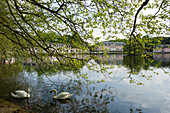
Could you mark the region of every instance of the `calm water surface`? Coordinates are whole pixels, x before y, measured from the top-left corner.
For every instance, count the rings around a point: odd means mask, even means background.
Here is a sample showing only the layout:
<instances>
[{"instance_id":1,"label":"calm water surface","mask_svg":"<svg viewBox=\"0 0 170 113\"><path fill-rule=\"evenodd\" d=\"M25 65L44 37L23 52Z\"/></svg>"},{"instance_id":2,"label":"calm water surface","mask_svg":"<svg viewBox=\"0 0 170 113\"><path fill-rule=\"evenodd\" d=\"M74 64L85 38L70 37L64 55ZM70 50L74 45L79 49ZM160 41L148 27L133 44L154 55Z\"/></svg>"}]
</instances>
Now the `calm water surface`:
<instances>
[{"instance_id":1,"label":"calm water surface","mask_svg":"<svg viewBox=\"0 0 170 113\"><path fill-rule=\"evenodd\" d=\"M170 75L164 72L170 72L170 54L156 55L152 57L155 60L152 64L147 62L146 60L138 57L130 57L119 54L114 56L110 55L107 66L114 64L114 69L109 69L107 73L103 74L88 69L85 64L80 73L87 73L88 80L92 80L95 81L104 79L106 81L104 82L88 84L83 84L83 78L81 81L77 78L73 72L62 72L58 73L48 76L49 80L45 75L40 74L39 70L24 70L20 71L16 69L11 69L10 67L3 64L0 65L0 98L4 99L16 104L24 107L29 105L29 109L33 112L40 113L53 113L82 112L90 112L117 113L140 113L138 112L147 113L170 113ZM54 88L59 92L63 91L67 91L75 94L70 100L60 101L51 99L53 95L50 94L50 90ZM15 99L11 97L10 92L13 92L18 89L25 89L30 88L30 92L31 98L27 99ZM99 63L104 57L99 55L100 59L96 61L92 59L88 62ZM110 72L114 72L110 75L106 74ZM56 83L54 84L50 81L51 80ZM130 74L133 70L134 74ZM155 67L159 65L160 68ZM130 58L132 62L129 61Z\"/></svg>"}]
</instances>

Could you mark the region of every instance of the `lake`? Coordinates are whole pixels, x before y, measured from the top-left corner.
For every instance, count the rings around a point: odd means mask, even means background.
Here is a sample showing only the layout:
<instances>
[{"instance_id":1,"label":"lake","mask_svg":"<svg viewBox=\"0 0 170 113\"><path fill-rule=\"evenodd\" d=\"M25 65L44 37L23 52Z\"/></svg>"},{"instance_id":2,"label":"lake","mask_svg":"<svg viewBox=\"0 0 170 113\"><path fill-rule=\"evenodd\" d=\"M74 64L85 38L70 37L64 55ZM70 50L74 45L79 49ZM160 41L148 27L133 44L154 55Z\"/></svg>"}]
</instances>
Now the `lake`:
<instances>
[{"instance_id":1,"label":"lake","mask_svg":"<svg viewBox=\"0 0 170 113\"><path fill-rule=\"evenodd\" d=\"M57 73L53 73L46 77L38 68L28 69L21 69L19 64L11 64L17 66L11 66L7 64L0 64L0 98L10 101L10 102L18 105L24 107L28 106L30 111L37 113L79 113L97 113L137 113L170 113L170 74L167 72L170 72L170 54L154 54L150 59L154 60L151 64L147 59L139 56L128 56L121 54L117 54L113 55L108 55L110 56L105 62L106 57L102 55L98 55L98 60L91 59L81 68L80 73L87 74L86 78L89 81L94 81L90 84L86 83L86 80L78 78L73 71L61 71ZM65 100L61 101L52 99L53 94L50 94L51 89L57 89L58 92L66 91L74 94L70 100ZM10 93L16 90L21 89L27 90L29 87L31 98L27 99L14 99ZM87 67L88 63L92 63L99 67L99 71L89 70ZM112 66L115 68L108 68L107 72L101 73L99 64L102 62L106 68Z\"/></svg>"}]
</instances>

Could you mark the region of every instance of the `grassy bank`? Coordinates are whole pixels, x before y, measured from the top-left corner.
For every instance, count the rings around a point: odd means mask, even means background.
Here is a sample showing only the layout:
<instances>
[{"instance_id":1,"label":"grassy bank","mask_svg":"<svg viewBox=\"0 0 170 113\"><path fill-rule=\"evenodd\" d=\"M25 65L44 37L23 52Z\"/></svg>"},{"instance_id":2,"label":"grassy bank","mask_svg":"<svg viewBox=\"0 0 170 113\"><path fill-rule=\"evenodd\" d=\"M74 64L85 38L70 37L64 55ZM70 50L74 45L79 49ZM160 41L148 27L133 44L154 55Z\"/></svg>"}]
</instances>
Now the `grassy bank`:
<instances>
[{"instance_id":1,"label":"grassy bank","mask_svg":"<svg viewBox=\"0 0 170 113\"><path fill-rule=\"evenodd\" d=\"M14 104L2 99L0 99L0 113L29 113L29 111L27 111L27 110L20 107Z\"/></svg>"}]
</instances>

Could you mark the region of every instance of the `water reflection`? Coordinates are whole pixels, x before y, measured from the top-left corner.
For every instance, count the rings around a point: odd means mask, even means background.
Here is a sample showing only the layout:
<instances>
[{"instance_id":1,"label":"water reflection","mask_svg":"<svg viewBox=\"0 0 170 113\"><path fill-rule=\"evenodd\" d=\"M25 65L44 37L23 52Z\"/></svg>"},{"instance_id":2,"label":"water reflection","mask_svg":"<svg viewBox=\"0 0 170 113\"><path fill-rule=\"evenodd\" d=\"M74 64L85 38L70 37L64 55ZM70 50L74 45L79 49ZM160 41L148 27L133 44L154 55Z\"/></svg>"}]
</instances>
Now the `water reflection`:
<instances>
[{"instance_id":1,"label":"water reflection","mask_svg":"<svg viewBox=\"0 0 170 113\"><path fill-rule=\"evenodd\" d=\"M109 101L110 97L106 98L104 94L104 96L101 96L102 92L95 91L95 88L91 89L88 86L84 87L79 87L79 85L74 86L76 87L65 86L65 89L69 92L74 92L74 97L69 100L67 100L61 101L52 99L52 96L50 95L48 95L51 88L45 91L45 89L42 90L41 93L42 94L38 100L32 99L35 101L31 103L33 104L32 105L31 110L35 111L40 112L40 111L45 113L46 112L57 112L55 113L62 112L64 113L69 112L85 112L90 111L88 112L97 111L105 111L108 109L104 110L104 109ZM60 85L58 85L58 91L60 88L60 92L62 90L60 87ZM100 93L101 93L101 94L100 97L96 96ZM38 109L37 110L37 105L40 108ZM83 89L81 90L75 90L76 89ZM57 87L55 86L50 86L53 87ZM106 89L105 89L106 91L108 90ZM34 107L35 105L35 109ZM74 88L74 91L73 90Z\"/></svg>"},{"instance_id":2,"label":"water reflection","mask_svg":"<svg viewBox=\"0 0 170 113\"><path fill-rule=\"evenodd\" d=\"M96 60L95 61L99 64L103 63L112 64L117 64L118 65L123 63L123 57L127 55L121 54L116 54L112 55L114 54L109 54L106 56L102 54L99 55L97 55L98 59Z\"/></svg>"},{"instance_id":3,"label":"water reflection","mask_svg":"<svg viewBox=\"0 0 170 113\"><path fill-rule=\"evenodd\" d=\"M144 69L144 70L148 70L150 66L155 67L170 67L170 54L154 54L148 57L136 56L129 56L122 54L113 54L115 55L111 55L103 56L105 55L100 55L96 56L98 57L98 59L94 61L98 63L98 64L102 64L103 62L103 64L112 65L119 65L124 66L129 69L133 71L134 72L139 72Z\"/></svg>"},{"instance_id":4,"label":"water reflection","mask_svg":"<svg viewBox=\"0 0 170 113\"><path fill-rule=\"evenodd\" d=\"M29 106L29 110L36 112L47 113L54 112L58 113L77 112L91 112L128 113L135 112L158 113L165 113L170 111L170 87L169 89L170 81L170 77L166 75L162 69L156 69L156 64L161 66L160 59L156 62L150 63L144 58L133 56L127 56L120 54L117 56L110 55L110 57L98 56L100 60L95 60L93 61L99 64L102 63L114 64L115 68L108 70L116 73L112 78L106 78L103 74L88 70L85 64L81 72L83 73L87 73L88 80L95 81L98 79L104 79L106 82L97 83L93 83L90 85L83 83L83 79L78 79L75 73L71 71L67 72L54 73L49 77L55 84L51 83L47 77L39 72L38 68L35 70L24 70L16 68L18 65L10 67L7 65L0 65L0 98L2 98L11 101L11 102L25 107ZM52 95L50 95L50 89L57 89L58 92L66 91L72 93L74 93L73 97L69 100L60 101L52 99ZM141 86L140 85L130 84L129 79L121 79L130 76L126 73L131 69L146 75L153 75L152 80L147 80L138 74L131 76L136 80L145 84ZM18 89L26 89L30 88L30 92L31 98L27 100L28 99L15 99L11 97L10 93ZM151 58L155 60L158 58L166 58L158 56L154 56ZM168 64L163 70L170 71ZM157 75L153 72L158 72L162 74ZM149 70L151 67L154 71Z\"/></svg>"},{"instance_id":5,"label":"water reflection","mask_svg":"<svg viewBox=\"0 0 170 113\"><path fill-rule=\"evenodd\" d=\"M154 54L153 57L154 60L160 62L161 62L161 66L166 66L170 67L170 54Z\"/></svg>"},{"instance_id":6,"label":"water reflection","mask_svg":"<svg viewBox=\"0 0 170 113\"><path fill-rule=\"evenodd\" d=\"M15 81L17 85L13 85L10 90L6 90L7 87L3 89L8 95L5 96L7 100L25 107L28 106L31 111L38 112L45 112L43 113L50 112L76 112L97 111L95 112L103 111L107 112L107 109L104 109L107 105L109 102L114 100L112 96L111 95L113 91L111 91L111 88L107 88L107 87L96 89L96 87L94 86L84 85L79 82L77 80L69 78L70 79L65 79L65 77L62 78L61 75L56 75L49 78L56 82L56 84L52 84L45 76L38 76L38 73L34 71L29 72L25 71L23 71L18 74L16 74L16 78L11 81ZM54 88L56 88L59 92L66 91L67 91L74 94L73 98L71 100L59 101L55 100L55 101L52 99L52 95L50 95L50 90ZM10 92L12 92L17 89L28 89L26 88L30 88L30 92L31 98L27 99L15 99L11 97ZM0 82L1 84L0 86L1 90L3 85L8 86L12 82L8 82L6 83ZM10 77L8 77L8 79L13 79ZM3 98L2 94L0 98ZM2 89L0 93L4 92L2 91ZM109 94L109 96L107 95L105 94Z\"/></svg>"}]
</instances>

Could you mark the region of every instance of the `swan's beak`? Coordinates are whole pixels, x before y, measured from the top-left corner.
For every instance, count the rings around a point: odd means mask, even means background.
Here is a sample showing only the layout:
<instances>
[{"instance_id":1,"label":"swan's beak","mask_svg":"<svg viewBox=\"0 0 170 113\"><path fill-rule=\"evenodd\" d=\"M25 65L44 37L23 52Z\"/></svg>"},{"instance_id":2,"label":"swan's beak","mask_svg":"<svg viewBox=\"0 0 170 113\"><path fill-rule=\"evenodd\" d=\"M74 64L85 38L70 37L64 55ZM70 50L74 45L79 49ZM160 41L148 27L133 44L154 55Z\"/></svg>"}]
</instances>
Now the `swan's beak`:
<instances>
[{"instance_id":1,"label":"swan's beak","mask_svg":"<svg viewBox=\"0 0 170 113\"><path fill-rule=\"evenodd\" d=\"M30 91L30 90L29 88L27 91L28 95Z\"/></svg>"},{"instance_id":2,"label":"swan's beak","mask_svg":"<svg viewBox=\"0 0 170 113\"><path fill-rule=\"evenodd\" d=\"M53 91L50 91L50 95L52 92Z\"/></svg>"}]
</instances>

